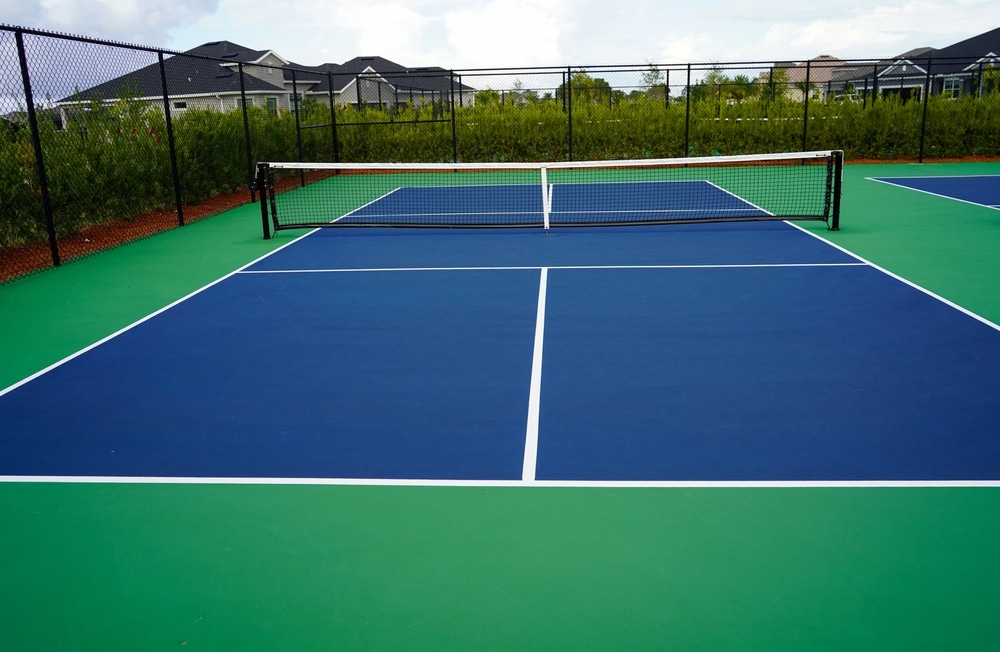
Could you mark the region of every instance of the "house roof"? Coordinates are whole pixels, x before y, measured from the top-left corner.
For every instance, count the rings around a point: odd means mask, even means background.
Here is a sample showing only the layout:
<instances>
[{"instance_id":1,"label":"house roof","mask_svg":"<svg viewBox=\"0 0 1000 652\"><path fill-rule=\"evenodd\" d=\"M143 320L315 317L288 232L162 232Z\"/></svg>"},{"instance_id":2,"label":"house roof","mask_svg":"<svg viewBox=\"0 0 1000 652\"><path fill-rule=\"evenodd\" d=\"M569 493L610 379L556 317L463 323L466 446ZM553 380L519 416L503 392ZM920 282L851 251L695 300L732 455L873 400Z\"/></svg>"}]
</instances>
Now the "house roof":
<instances>
[{"instance_id":1,"label":"house roof","mask_svg":"<svg viewBox=\"0 0 1000 652\"><path fill-rule=\"evenodd\" d=\"M928 58L933 56L937 49L925 46L912 49L888 59L868 62L852 61L834 71L830 80L835 83L839 82L858 81L866 78L871 79L872 74L880 75L899 65L913 64L917 66L919 74L926 74L926 62Z\"/></svg>"},{"instance_id":2,"label":"house roof","mask_svg":"<svg viewBox=\"0 0 1000 652\"><path fill-rule=\"evenodd\" d=\"M255 63L264 58L269 52L250 49L227 41L206 43L180 55L164 57L164 70L169 95L176 96L221 93L237 93L241 90L239 77L233 67L215 59L224 59L232 62ZM82 100L105 100L117 98L122 92L132 93L141 98L160 97L163 91L158 62L61 99L60 102L72 102ZM284 91L281 87L249 75L244 75L244 87L246 91Z\"/></svg>"},{"instance_id":3,"label":"house roof","mask_svg":"<svg viewBox=\"0 0 1000 652\"><path fill-rule=\"evenodd\" d=\"M863 78L871 79L873 70L878 76L926 76L929 64L931 74L935 76L960 73L977 67L981 61L997 61L1000 57L1000 27L939 49L928 47L915 48L891 58L875 62L852 62L833 74L832 82L860 82Z\"/></svg>"},{"instance_id":4,"label":"house roof","mask_svg":"<svg viewBox=\"0 0 1000 652\"><path fill-rule=\"evenodd\" d=\"M947 57L980 57L989 53L1000 54L1000 27L937 50L934 56Z\"/></svg>"},{"instance_id":5,"label":"house roof","mask_svg":"<svg viewBox=\"0 0 1000 652\"><path fill-rule=\"evenodd\" d=\"M315 71L321 74L319 83L311 90L316 93L327 92L331 82L335 92L343 90L352 84L361 76L377 79L394 87L401 93L411 91L443 93L452 91L452 73L440 67L422 67L410 68L378 56L354 57L343 64L325 64L315 67L293 66L298 69ZM476 90L469 86L456 82L453 89L458 92ZM286 79L290 79L290 71L286 71Z\"/></svg>"},{"instance_id":6,"label":"house roof","mask_svg":"<svg viewBox=\"0 0 1000 652\"><path fill-rule=\"evenodd\" d=\"M452 88L451 73L442 68L409 68L379 56L357 57L342 64L327 63L317 66L306 66L292 63L270 50L257 50L229 41L214 41L196 47L183 53L165 58L163 62L169 96L184 96L239 93L240 79L235 64L260 64L269 58L284 68L280 83L271 83L252 75L244 75L243 81L246 92L289 92L294 77L300 93L324 94L329 92L331 85L334 92L342 91L362 75L375 75L404 93L409 89L447 93ZM158 62L59 100L65 103L81 101L115 99L124 91L145 98L158 97L163 94ZM470 87L458 84L454 90L475 90Z\"/></svg>"},{"instance_id":7,"label":"house roof","mask_svg":"<svg viewBox=\"0 0 1000 652\"><path fill-rule=\"evenodd\" d=\"M962 71L981 60L991 58L995 60L1000 54L1000 27L940 49L934 52L933 74L946 74Z\"/></svg>"},{"instance_id":8,"label":"house roof","mask_svg":"<svg viewBox=\"0 0 1000 652\"><path fill-rule=\"evenodd\" d=\"M787 79L790 83L804 82L808 73L810 84L823 84L829 81L835 70L845 65L845 61L829 55L821 55L811 59L807 62L802 63L789 67L785 67Z\"/></svg>"}]
</instances>

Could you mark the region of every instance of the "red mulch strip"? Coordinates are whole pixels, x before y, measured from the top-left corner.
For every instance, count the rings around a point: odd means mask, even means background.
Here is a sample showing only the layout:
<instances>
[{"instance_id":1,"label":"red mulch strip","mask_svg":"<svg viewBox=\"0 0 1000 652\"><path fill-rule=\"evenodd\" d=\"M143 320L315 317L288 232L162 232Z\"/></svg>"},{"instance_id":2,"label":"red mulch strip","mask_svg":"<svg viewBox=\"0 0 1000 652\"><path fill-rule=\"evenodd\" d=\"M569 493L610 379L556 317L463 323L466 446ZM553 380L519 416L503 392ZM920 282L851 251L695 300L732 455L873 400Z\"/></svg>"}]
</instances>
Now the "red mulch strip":
<instances>
[{"instance_id":1,"label":"red mulch strip","mask_svg":"<svg viewBox=\"0 0 1000 652\"><path fill-rule=\"evenodd\" d=\"M86 227L76 234L58 238L58 250L61 261L66 262L146 237L179 226L176 211L156 211L137 216L128 220L118 220L103 224ZM45 268L52 267L52 259L48 241L18 246L0 252L0 284ZM251 200L246 189L229 194L213 197L200 204L183 206L185 223L189 223L247 203Z\"/></svg>"}]
</instances>

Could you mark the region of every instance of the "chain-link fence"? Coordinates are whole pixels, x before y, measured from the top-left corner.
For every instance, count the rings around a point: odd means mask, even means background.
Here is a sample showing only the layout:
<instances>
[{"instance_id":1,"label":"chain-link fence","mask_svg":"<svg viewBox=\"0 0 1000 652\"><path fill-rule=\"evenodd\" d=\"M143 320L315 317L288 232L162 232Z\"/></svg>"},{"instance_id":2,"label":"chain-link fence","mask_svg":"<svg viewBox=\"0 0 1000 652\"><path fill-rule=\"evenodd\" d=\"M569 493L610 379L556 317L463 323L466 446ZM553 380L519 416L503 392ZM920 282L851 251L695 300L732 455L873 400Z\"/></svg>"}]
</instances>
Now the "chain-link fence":
<instances>
[{"instance_id":1,"label":"chain-link fence","mask_svg":"<svg viewBox=\"0 0 1000 652\"><path fill-rule=\"evenodd\" d=\"M603 160L842 149L849 159L908 160L1000 157L1000 69L996 55L963 60L918 55L893 59L841 61L827 57L795 62L478 69L406 68L376 57L351 71L342 66L293 67L266 51L252 52L228 42L209 43L182 53L0 25L0 282L179 225L254 199L253 172L257 161L333 161L398 162Z\"/></svg>"}]
</instances>

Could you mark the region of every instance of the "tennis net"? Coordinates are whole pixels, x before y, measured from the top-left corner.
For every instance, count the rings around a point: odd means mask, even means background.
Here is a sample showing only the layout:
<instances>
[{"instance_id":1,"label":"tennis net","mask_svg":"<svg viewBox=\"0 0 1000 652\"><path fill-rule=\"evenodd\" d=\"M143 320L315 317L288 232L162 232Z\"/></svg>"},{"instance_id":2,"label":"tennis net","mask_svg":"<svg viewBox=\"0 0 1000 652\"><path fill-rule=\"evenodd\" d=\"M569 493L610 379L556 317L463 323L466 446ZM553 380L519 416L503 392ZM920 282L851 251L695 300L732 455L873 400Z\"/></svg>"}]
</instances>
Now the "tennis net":
<instances>
[{"instance_id":1,"label":"tennis net","mask_svg":"<svg viewBox=\"0 0 1000 652\"><path fill-rule=\"evenodd\" d=\"M832 231L839 228L840 182L844 155L840 150L757 155L636 160L530 163L308 163L277 162L257 164L264 238L281 229L359 226L438 227L538 227L777 220L823 220Z\"/></svg>"}]
</instances>

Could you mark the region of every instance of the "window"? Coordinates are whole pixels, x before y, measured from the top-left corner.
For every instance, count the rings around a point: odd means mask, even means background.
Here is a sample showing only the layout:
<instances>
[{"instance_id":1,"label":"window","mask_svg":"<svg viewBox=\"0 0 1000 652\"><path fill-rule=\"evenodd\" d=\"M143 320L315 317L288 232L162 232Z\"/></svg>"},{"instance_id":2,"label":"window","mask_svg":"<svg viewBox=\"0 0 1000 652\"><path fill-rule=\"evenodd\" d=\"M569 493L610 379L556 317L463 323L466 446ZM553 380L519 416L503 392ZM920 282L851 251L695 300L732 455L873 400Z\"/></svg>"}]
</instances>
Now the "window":
<instances>
[{"instance_id":1,"label":"window","mask_svg":"<svg viewBox=\"0 0 1000 652\"><path fill-rule=\"evenodd\" d=\"M237 107L250 107L254 106L254 102L253 98L248 97L245 101L239 97L237 100Z\"/></svg>"},{"instance_id":2,"label":"window","mask_svg":"<svg viewBox=\"0 0 1000 652\"><path fill-rule=\"evenodd\" d=\"M302 96L298 93L289 94L289 104L291 112L297 113L299 109L301 102Z\"/></svg>"},{"instance_id":3,"label":"window","mask_svg":"<svg viewBox=\"0 0 1000 652\"><path fill-rule=\"evenodd\" d=\"M187 104L186 101L175 101L173 104L173 108L176 109L180 109L182 110L187 108Z\"/></svg>"},{"instance_id":4,"label":"window","mask_svg":"<svg viewBox=\"0 0 1000 652\"><path fill-rule=\"evenodd\" d=\"M277 115L277 98L273 97L266 98L267 110L272 114Z\"/></svg>"},{"instance_id":5,"label":"window","mask_svg":"<svg viewBox=\"0 0 1000 652\"><path fill-rule=\"evenodd\" d=\"M946 78L943 83L943 94L953 99L954 99L960 96L962 88L962 83L960 78L953 77L951 78Z\"/></svg>"}]
</instances>

